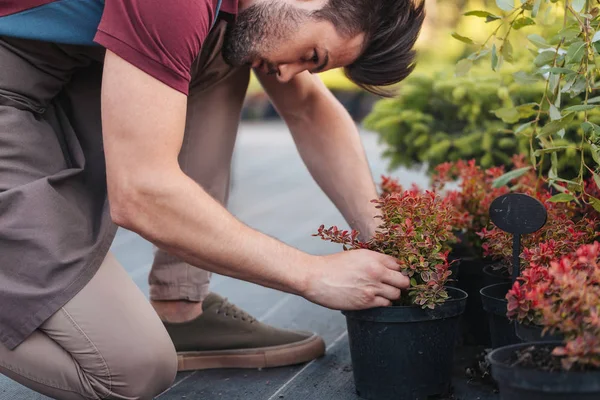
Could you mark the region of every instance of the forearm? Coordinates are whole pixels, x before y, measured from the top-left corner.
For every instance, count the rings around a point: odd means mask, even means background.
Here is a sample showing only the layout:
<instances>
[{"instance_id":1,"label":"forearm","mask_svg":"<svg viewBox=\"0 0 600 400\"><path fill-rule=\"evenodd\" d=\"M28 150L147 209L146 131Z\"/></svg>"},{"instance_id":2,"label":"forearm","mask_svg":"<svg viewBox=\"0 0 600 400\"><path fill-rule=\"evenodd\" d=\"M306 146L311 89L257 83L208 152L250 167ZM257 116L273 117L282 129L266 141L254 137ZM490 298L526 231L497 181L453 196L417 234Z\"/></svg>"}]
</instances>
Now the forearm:
<instances>
[{"instance_id":1,"label":"forearm","mask_svg":"<svg viewBox=\"0 0 600 400\"><path fill-rule=\"evenodd\" d=\"M288 246L241 223L193 181L182 173L171 171L156 171L152 178L152 182L146 185L138 180L134 189L130 188L126 193L119 196L116 188L112 192L116 204L113 208L113 216L117 223L135 232L168 252L192 265L200 267L209 271L295 294L302 294L307 279L308 271L307 267L314 257Z\"/></svg>"},{"instance_id":2,"label":"forearm","mask_svg":"<svg viewBox=\"0 0 600 400\"><path fill-rule=\"evenodd\" d=\"M378 220L373 217L379 213L371 201L377 197L377 191L356 125L344 108L331 94L314 96L313 100L305 102L309 105L304 110L286 118L300 154L314 179L340 211L350 226L360 231L363 239L371 235L378 224Z\"/></svg>"}]
</instances>

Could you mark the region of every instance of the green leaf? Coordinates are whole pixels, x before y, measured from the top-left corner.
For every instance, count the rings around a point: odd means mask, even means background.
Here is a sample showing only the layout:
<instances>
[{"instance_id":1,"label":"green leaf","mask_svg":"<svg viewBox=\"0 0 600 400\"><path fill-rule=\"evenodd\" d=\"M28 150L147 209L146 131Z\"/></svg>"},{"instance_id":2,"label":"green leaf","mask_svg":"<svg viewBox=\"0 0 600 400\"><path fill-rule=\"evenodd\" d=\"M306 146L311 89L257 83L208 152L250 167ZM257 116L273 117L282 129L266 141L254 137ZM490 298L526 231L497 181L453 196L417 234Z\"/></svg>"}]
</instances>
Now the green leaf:
<instances>
[{"instance_id":1,"label":"green leaf","mask_svg":"<svg viewBox=\"0 0 600 400\"><path fill-rule=\"evenodd\" d=\"M540 53L539 53L537 57L534 59L534 63L537 67L541 67L552 62L555 59L556 53L555 51L544 51Z\"/></svg>"},{"instance_id":2,"label":"green leaf","mask_svg":"<svg viewBox=\"0 0 600 400\"><path fill-rule=\"evenodd\" d=\"M574 112L590 110L595 108L599 106L597 105L575 105L577 106L572 106L565 109L563 110L566 112Z\"/></svg>"},{"instance_id":3,"label":"green leaf","mask_svg":"<svg viewBox=\"0 0 600 400\"><path fill-rule=\"evenodd\" d=\"M418 285L418 284L415 278L411 278L410 281L411 288L412 287L414 287Z\"/></svg>"},{"instance_id":4,"label":"green leaf","mask_svg":"<svg viewBox=\"0 0 600 400\"><path fill-rule=\"evenodd\" d=\"M530 121L530 122L525 123L519 126L514 132L516 134L520 133L521 132L530 126L534 123L534 121Z\"/></svg>"},{"instance_id":5,"label":"green leaf","mask_svg":"<svg viewBox=\"0 0 600 400\"><path fill-rule=\"evenodd\" d=\"M536 103L526 103L516 107L519 113L520 118L527 118L537 113L538 112L534 109L539 105Z\"/></svg>"},{"instance_id":6,"label":"green leaf","mask_svg":"<svg viewBox=\"0 0 600 400\"><path fill-rule=\"evenodd\" d=\"M558 67L553 67L549 69L550 72L554 74L564 74L566 75L575 74L576 72L570 69Z\"/></svg>"},{"instance_id":7,"label":"green leaf","mask_svg":"<svg viewBox=\"0 0 600 400\"><path fill-rule=\"evenodd\" d=\"M566 58L566 64L573 63L577 64L582 61L585 51L586 47L586 43L582 41L577 41L570 45L567 51Z\"/></svg>"},{"instance_id":8,"label":"green leaf","mask_svg":"<svg viewBox=\"0 0 600 400\"><path fill-rule=\"evenodd\" d=\"M589 147L591 148L591 153L592 157L596 163L596 164L600 165L600 149L597 145L593 144Z\"/></svg>"},{"instance_id":9,"label":"green leaf","mask_svg":"<svg viewBox=\"0 0 600 400\"><path fill-rule=\"evenodd\" d=\"M478 59L486 56L491 51L488 49L482 49L481 51L470 54L467 58L473 61L479 60Z\"/></svg>"},{"instance_id":10,"label":"green leaf","mask_svg":"<svg viewBox=\"0 0 600 400\"><path fill-rule=\"evenodd\" d=\"M600 132L600 126L588 121L586 121L581 124L581 128L583 129L586 134L588 134L591 132Z\"/></svg>"},{"instance_id":11,"label":"green leaf","mask_svg":"<svg viewBox=\"0 0 600 400\"><path fill-rule=\"evenodd\" d=\"M589 104L592 103L590 104L596 103L600 103L600 96L596 96L598 97L595 97L588 99L587 103Z\"/></svg>"},{"instance_id":12,"label":"green leaf","mask_svg":"<svg viewBox=\"0 0 600 400\"><path fill-rule=\"evenodd\" d=\"M543 154L548 154L556 152L560 150L564 150L569 148L573 148L573 146L558 146L549 148L543 149L539 149L534 152L535 156L539 156Z\"/></svg>"},{"instance_id":13,"label":"green leaf","mask_svg":"<svg viewBox=\"0 0 600 400\"><path fill-rule=\"evenodd\" d=\"M592 206L596 211L600 212L600 200L594 197L591 197L590 195L589 199Z\"/></svg>"},{"instance_id":14,"label":"green leaf","mask_svg":"<svg viewBox=\"0 0 600 400\"><path fill-rule=\"evenodd\" d=\"M502 108L494 110L493 109L494 114L504 122L507 123L514 123L518 122L520 118L520 114L518 109L514 107L510 107L508 108Z\"/></svg>"},{"instance_id":15,"label":"green leaf","mask_svg":"<svg viewBox=\"0 0 600 400\"><path fill-rule=\"evenodd\" d=\"M559 111L557 107L552 104L551 103L549 110L549 114L551 118L551 120L558 120L562 118L561 112Z\"/></svg>"},{"instance_id":16,"label":"green leaf","mask_svg":"<svg viewBox=\"0 0 600 400\"><path fill-rule=\"evenodd\" d=\"M542 49L550 47L550 43L549 45L546 40L541 36L537 34L531 34L527 36L528 40L532 43L537 47Z\"/></svg>"},{"instance_id":17,"label":"green leaf","mask_svg":"<svg viewBox=\"0 0 600 400\"><path fill-rule=\"evenodd\" d=\"M501 9L508 12L512 11L514 7L514 0L496 0L496 5Z\"/></svg>"},{"instance_id":18,"label":"green leaf","mask_svg":"<svg viewBox=\"0 0 600 400\"><path fill-rule=\"evenodd\" d=\"M481 17L486 19L486 22L490 22L502 18L487 11L475 10L473 10L475 11L470 11L464 14L466 16L474 16Z\"/></svg>"},{"instance_id":19,"label":"green leaf","mask_svg":"<svg viewBox=\"0 0 600 400\"><path fill-rule=\"evenodd\" d=\"M507 39L506 39L501 48L501 53L505 60L510 63L513 62L513 48L509 40Z\"/></svg>"},{"instance_id":20,"label":"green leaf","mask_svg":"<svg viewBox=\"0 0 600 400\"><path fill-rule=\"evenodd\" d=\"M452 35L454 38L462 42L469 44L473 44L475 43L472 39L458 34L459 33L453 32Z\"/></svg>"},{"instance_id":21,"label":"green leaf","mask_svg":"<svg viewBox=\"0 0 600 400\"><path fill-rule=\"evenodd\" d=\"M532 11L532 17L536 17L539 11L541 4L542 0L535 0L535 2Z\"/></svg>"},{"instance_id":22,"label":"green leaf","mask_svg":"<svg viewBox=\"0 0 600 400\"><path fill-rule=\"evenodd\" d=\"M458 62L456 66L455 75L458 77L466 75L469 71L473 65L473 61L468 59L463 59Z\"/></svg>"},{"instance_id":23,"label":"green leaf","mask_svg":"<svg viewBox=\"0 0 600 400\"><path fill-rule=\"evenodd\" d=\"M571 3L571 7L572 7L574 11L579 12L577 13L581 12L586 2L586 0L572 0Z\"/></svg>"},{"instance_id":24,"label":"green leaf","mask_svg":"<svg viewBox=\"0 0 600 400\"><path fill-rule=\"evenodd\" d=\"M535 20L529 17L522 17L514 21L513 25L513 29L518 30L526 26L533 25L535 25Z\"/></svg>"},{"instance_id":25,"label":"green leaf","mask_svg":"<svg viewBox=\"0 0 600 400\"><path fill-rule=\"evenodd\" d=\"M513 74L513 78L515 79L515 82L522 85L526 85L535 83L539 80L536 77L523 71L519 71Z\"/></svg>"},{"instance_id":26,"label":"green leaf","mask_svg":"<svg viewBox=\"0 0 600 400\"><path fill-rule=\"evenodd\" d=\"M537 136L539 138L545 137L555 133L566 127L574 118L575 114L573 113L569 113L560 119L551 122L545 125Z\"/></svg>"},{"instance_id":27,"label":"green leaf","mask_svg":"<svg viewBox=\"0 0 600 400\"><path fill-rule=\"evenodd\" d=\"M594 43L600 40L600 31L597 31L594 35L592 39L592 43Z\"/></svg>"},{"instance_id":28,"label":"green leaf","mask_svg":"<svg viewBox=\"0 0 600 400\"><path fill-rule=\"evenodd\" d=\"M560 193L553 196L549 199L547 200L550 202L567 202L571 201L575 199L573 195L568 194L564 193Z\"/></svg>"},{"instance_id":29,"label":"green leaf","mask_svg":"<svg viewBox=\"0 0 600 400\"><path fill-rule=\"evenodd\" d=\"M600 175L599 175L595 173L593 173L593 178L596 185L599 190L600 188Z\"/></svg>"},{"instance_id":30,"label":"green leaf","mask_svg":"<svg viewBox=\"0 0 600 400\"><path fill-rule=\"evenodd\" d=\"M498 57L495 44L493 44L492 48L491 63L492 68L495 72L498 64Z\"/></svg>"},{"instance_id":31,"label":"green leaf","mask_svg":"<svg viewBox=\"0 0 600 400\"><path fill-rule=\"evenodd\" d=\"M493 185L495 188L499 188L509 183L509 182L522 176L529 171L533 167L521 167L523 168L516 169L508 172L499 177L494 180Z\"/></svg>"}]
</instances>

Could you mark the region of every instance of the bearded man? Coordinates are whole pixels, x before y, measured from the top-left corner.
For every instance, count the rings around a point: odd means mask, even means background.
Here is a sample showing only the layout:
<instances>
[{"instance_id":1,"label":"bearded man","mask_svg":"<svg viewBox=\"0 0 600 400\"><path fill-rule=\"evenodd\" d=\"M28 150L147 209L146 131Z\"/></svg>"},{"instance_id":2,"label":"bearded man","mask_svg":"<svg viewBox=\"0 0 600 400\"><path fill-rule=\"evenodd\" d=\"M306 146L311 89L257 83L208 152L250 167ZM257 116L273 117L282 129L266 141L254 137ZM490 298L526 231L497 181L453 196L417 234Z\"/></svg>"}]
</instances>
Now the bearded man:
<instances>
[{"instance_id":1,"label":"bearded man","mask_svg":"<svg viewBox=\"0 0 600 400\"><path fill-rule=\"evenodd\" d=\"M377 211L370 201L377 193L354 122L315 74L343 67L349 79L366 90L388 97L388 86L402 81L414 68L414 46L424 18L423 5L407 0L1 0L0 13L0 372L41 394L60 399L150 399L170 387L178 370L217 368L265 368L306 362L325 354L324 341L314 333L289 331L265 325L208 289L212 272L301 296L314 303L335 310L354 310L389 305L409 283L392 257L364 250L321 256L307 254L244 225L226 210L232 153L244 98L252 68L290 130L308 170L348 221L366 239L375 231ZM156 245L150 277L150 303L109 251L118 226L133 231Z\"/></svg>"}]
</instances>

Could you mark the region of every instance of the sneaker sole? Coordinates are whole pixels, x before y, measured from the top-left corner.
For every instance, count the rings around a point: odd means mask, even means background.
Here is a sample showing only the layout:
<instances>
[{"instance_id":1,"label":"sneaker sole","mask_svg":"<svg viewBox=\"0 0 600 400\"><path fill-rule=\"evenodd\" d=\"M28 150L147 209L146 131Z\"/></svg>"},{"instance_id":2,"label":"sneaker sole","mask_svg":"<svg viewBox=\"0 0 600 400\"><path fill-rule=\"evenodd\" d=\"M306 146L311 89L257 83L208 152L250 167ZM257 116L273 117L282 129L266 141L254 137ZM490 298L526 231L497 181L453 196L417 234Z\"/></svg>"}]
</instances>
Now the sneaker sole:
<instances>
[{"instance_id":1,"label":"sneaker sole","mask_svg":"<svg viewBox=\"0 0 600 400\"><path fill-rule=\"evenodd\" d=\"M240 368L244 369L267 368L278 367L299 364L311 361L317 358L322 357L325 353L325 343L321 337L314 335L302 341L284 345L260 348L218 351L184 352L178 353L178 371L202 370L207 369Z\"/></svg>"}]
</instances>

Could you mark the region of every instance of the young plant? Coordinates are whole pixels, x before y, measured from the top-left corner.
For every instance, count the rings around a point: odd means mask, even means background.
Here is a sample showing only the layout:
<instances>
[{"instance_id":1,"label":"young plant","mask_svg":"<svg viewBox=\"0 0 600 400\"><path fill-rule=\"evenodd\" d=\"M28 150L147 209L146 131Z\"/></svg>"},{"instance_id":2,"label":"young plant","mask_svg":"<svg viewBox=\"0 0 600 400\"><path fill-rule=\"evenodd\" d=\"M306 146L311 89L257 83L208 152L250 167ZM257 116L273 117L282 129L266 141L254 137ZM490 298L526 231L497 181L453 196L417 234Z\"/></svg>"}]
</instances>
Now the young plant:
<instances>
[{"instance_id":1,"label":"young plant","mask_svg":"<svg viewBox=\"0 0 600 400\"><path fill-rule=\"evenodd\" d=\"M574 251L582 245L591 243L597 237L596 228L599 220L592 215L588 215L589 209L578 207L576 203L568 201L556 201L551 191L541 178L532 170L528 170L514 181L513 190L534 197L542 203L547 211L547 222L540 230L532 234L525 235L522 239L521 268L524 269L531 265L547 265L551 260ZM493 226L488 228L484 228L476 234L481 238L484 256L494 260L493 269L502 270L512 274L512 235ZM526 163L521 156L514 156L513 161L516 171L526 169Z\"/></svg>"},{"instance_id":2,"label":"young plant","mask_svg":"<svg viewBox=\"0 0 600 400\"><path fill-rule=\"evenodd\" d=\"M357 231L341 230L335 226L326 229L323 224L314 235L324 240L343 245L344 250L365 249L382 253L396 258L401 272L410 278L410 288L402 293L401 299L394 304L404 306L415 305L431 309L444 302L449 297L445 286L451 274L449 267L447 242L453 239L452 224L454 212L450 204L432 191L420 191L414 190L385 192L377 199L373 200L380 212L381 223L373 237L365 241L359 241Z\"/></svg>"},{"instance_id":3,"label":"young plant","mask_svg":"<svg viewBox=\"0 0 600 400\"><path fill-rule=\"evenodd\" d=\"M521 280L515 283L508 296L508 314L512 319L529 320L543 326L544 332L561 333L565 339L563 345L555 348L552 354L560 358L564 369L569 370L575 366L579 369L600 368L600 242L596 242L579 247L573 252L551 261L548 265L535 266L524 272Z\"/></svg>"},{"instance_id":4,"label":"young plant","mask_svg":"<svg viewBox=\"0 0 600 400\"><path fill-rule=\"evenodd\" d=\"M436 192L442 192L450 183L458 181L459 189L446 191L444 196L452 205L456 211L458 218L454 225L457 230L464 235L467 242L478 257L482 255L481 240L476 234L490 224L489 214L489 207L494 199L508 192L508 188L504 187L497 188L493 187L494 180L505 173L502 167L495 167L484 169L477 165L475 160L459 160L455 162L447 162L436 166L432 179L432 186Z\"/></svg>"}]
</instances>

